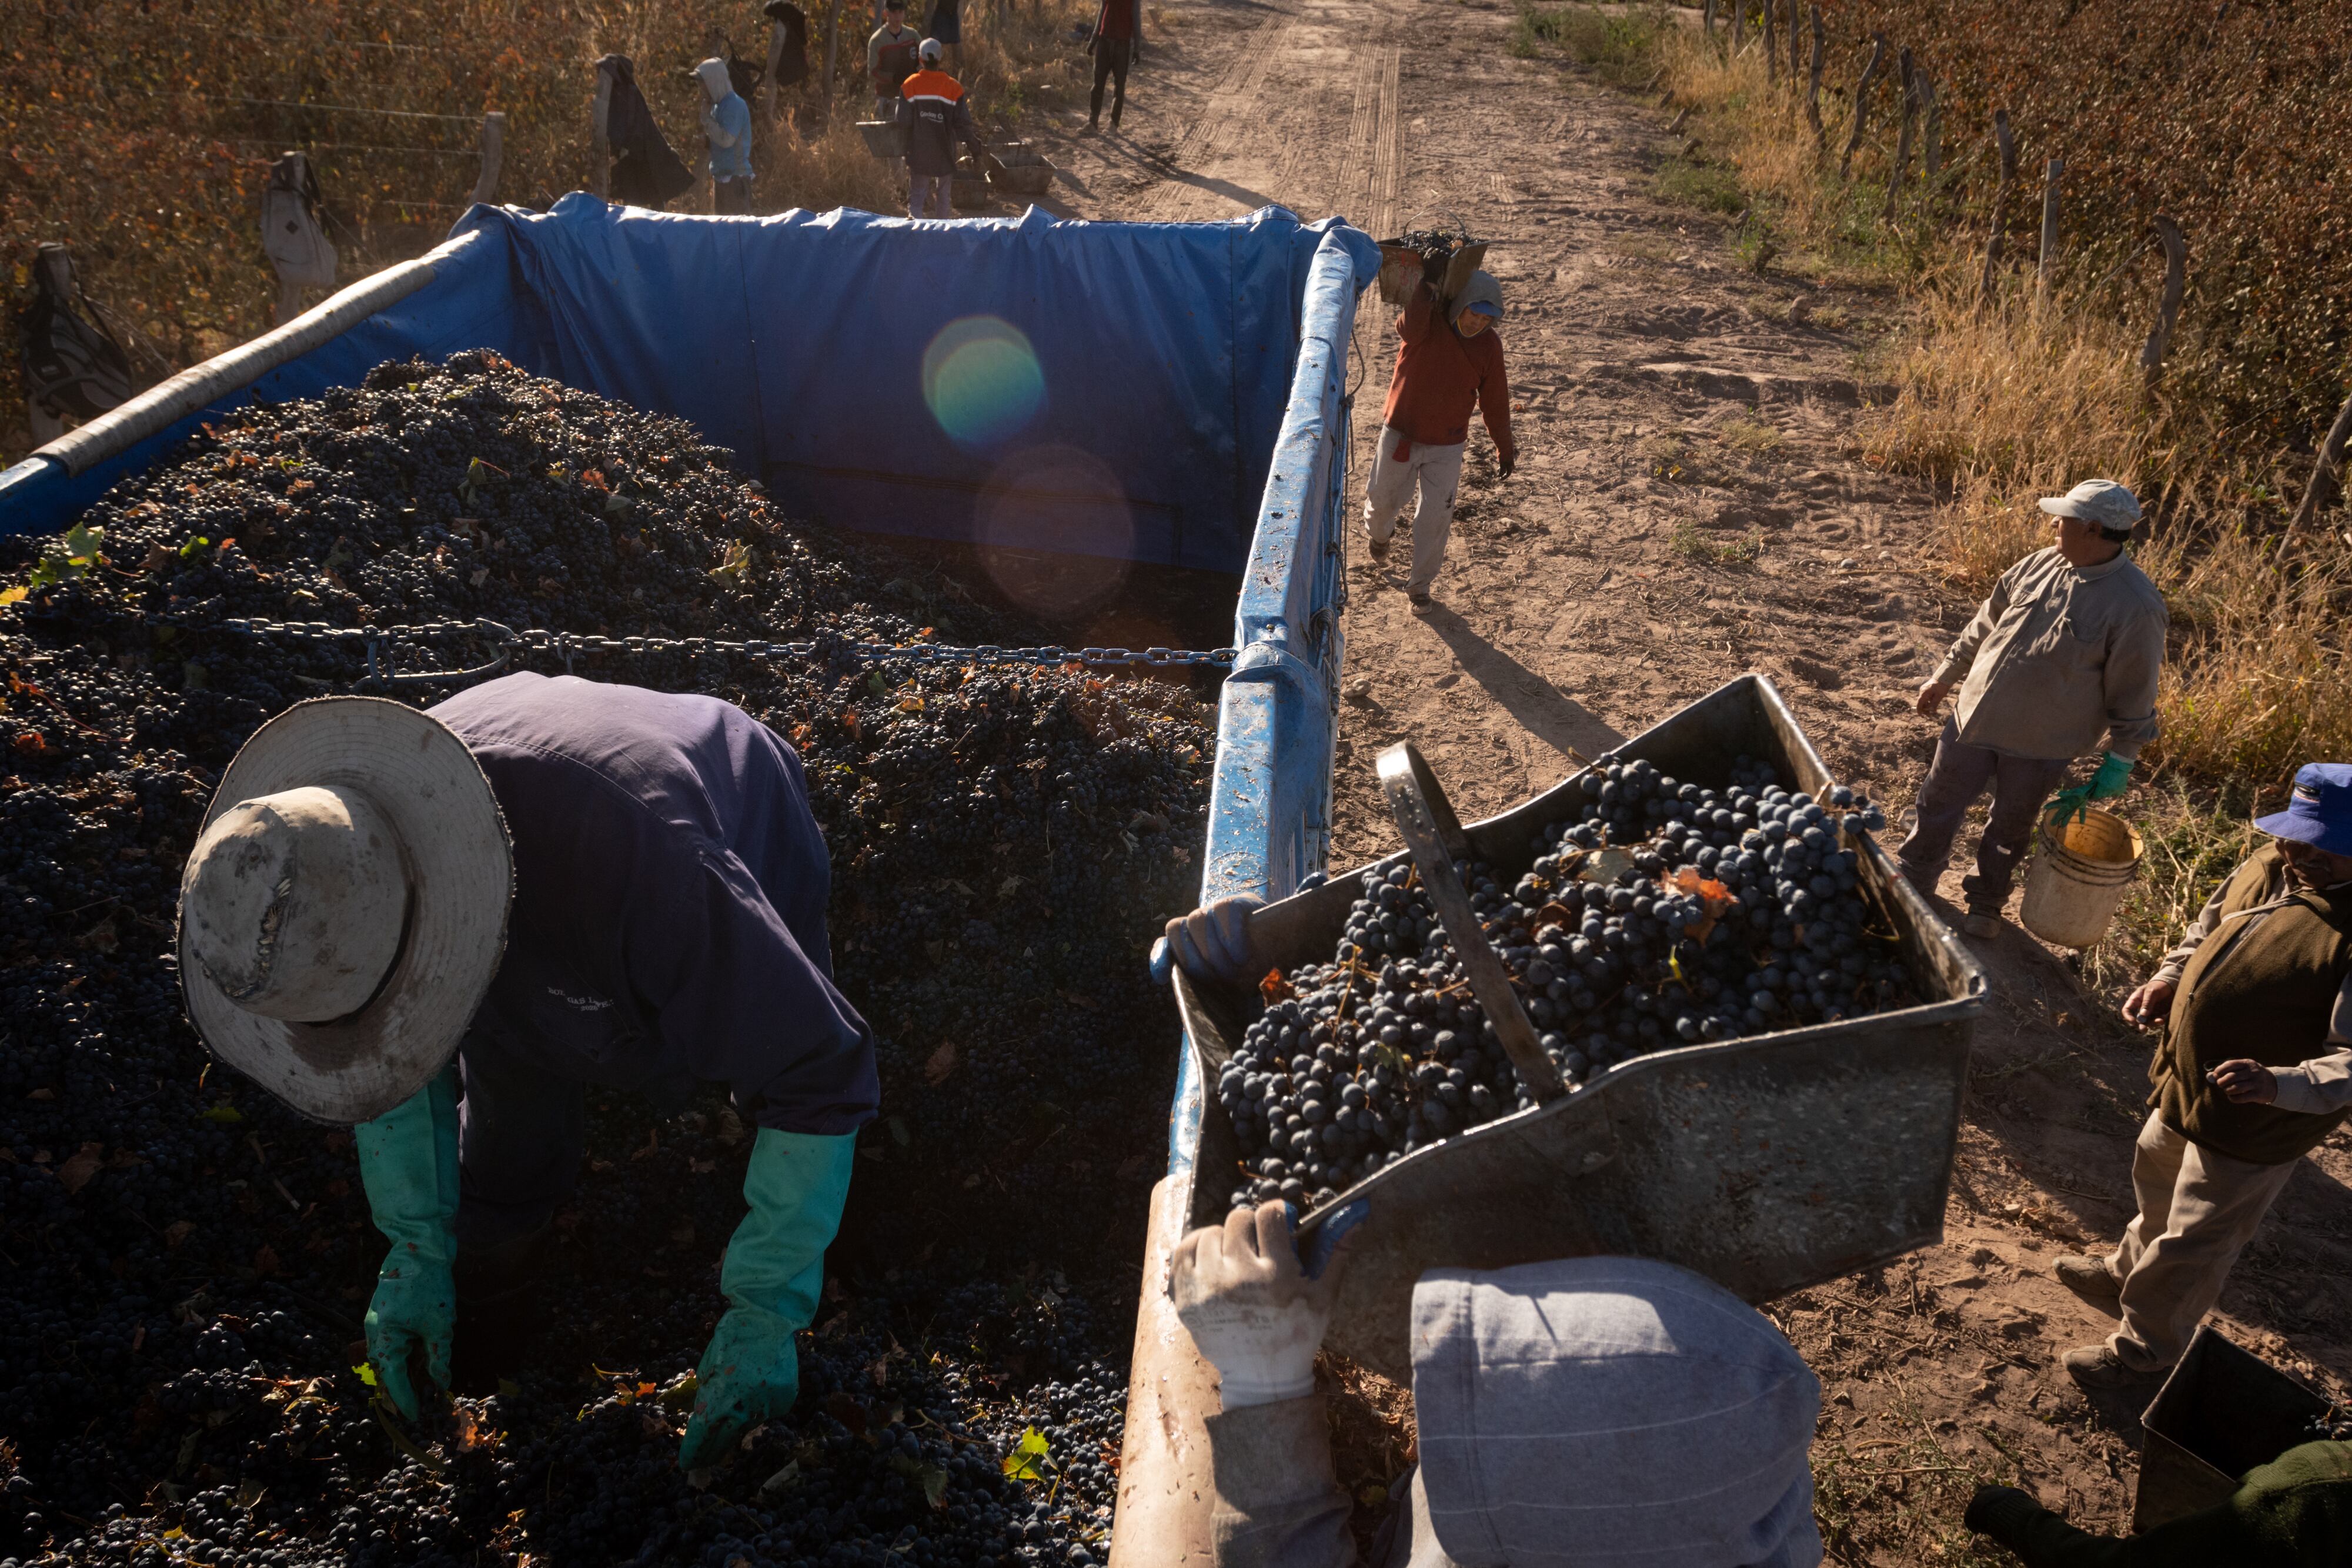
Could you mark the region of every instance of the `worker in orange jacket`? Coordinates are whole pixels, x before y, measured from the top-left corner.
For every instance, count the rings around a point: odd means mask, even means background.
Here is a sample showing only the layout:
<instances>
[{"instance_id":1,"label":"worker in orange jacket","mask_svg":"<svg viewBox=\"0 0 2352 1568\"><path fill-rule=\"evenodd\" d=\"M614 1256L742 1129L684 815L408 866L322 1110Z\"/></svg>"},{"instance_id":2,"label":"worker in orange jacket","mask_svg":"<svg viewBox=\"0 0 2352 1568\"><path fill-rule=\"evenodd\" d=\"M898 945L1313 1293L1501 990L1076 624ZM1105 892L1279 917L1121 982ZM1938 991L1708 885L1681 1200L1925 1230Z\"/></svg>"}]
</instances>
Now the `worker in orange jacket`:
<instances>
[{"instance_id":1,"label":"worker in orange jacket","mask_svg":"<svg viewBox=\"0 0 2352 1568\"><path fill-rule=\"evenodd\" d=\"M922 68L904 79L898 112L899 121L908 127L907 159L909 180L909 217L953 217L950 198L958 141L969 147L983 168L994 162L982 143L960 82L939 68L943 47L937 39L924 39L919 47Z\"/></svg>"},{"instance_id":2,"label":"worker in orange jacket","mask_svg":"<svg viewBox=\"0 0 2352 1568\"><path fill-rule=\"evenodd\" d=\"M1496 447L1500 476L1507 477L1516 465L1516 448L1509 422L1509 395L1503 350L1494 326L1502 314L1500 286L1491 275L1479 270L1452 301L1443 301L1430 281L1419 282L1398 323L1400 344L1373 468L1367 484L1365 519L1372 557L1384 560L1399 514L1419 490L1412 520L1413 555L1407 592L1416 611L1431 605L1431 588L1443 563L1474 406L1481 412Z\"/></svg>"}]
</instances>

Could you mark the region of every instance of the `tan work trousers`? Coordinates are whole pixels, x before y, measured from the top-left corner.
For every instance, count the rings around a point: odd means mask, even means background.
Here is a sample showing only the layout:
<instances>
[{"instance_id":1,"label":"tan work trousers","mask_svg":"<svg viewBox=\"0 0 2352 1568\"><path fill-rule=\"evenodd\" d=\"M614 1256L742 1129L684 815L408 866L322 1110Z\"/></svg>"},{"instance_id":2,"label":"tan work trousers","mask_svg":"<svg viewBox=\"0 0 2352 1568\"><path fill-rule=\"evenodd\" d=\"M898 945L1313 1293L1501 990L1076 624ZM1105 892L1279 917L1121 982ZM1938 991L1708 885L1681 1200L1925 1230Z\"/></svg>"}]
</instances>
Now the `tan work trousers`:
<instances>
[{"instance_id":1,"label":"tan work trousers","mask_svg":"<svg viewBox=\"0 0 2352 1568\"><path fill-rule=\"evenodd\" d=\"M1464 459L1465 443L1438 446L1413 442L1402 462L1394 455L1403 434L1391 426L1382 429L1372 470L1366 481L1365 521L1370 539L1383 544L1391 537L1399 516L1409 501L1414 501L1412 526L1413 556L1408 588L1425 593L1433 583L1444 560Z\"/></svg>"},{"instance_id":2,"label":"tan work trousers","mask_svg":"<svg viewBox=\"0 0 2352 1568\"><path fill-rule=\"evenodd\" d=\"M2299 1162L2266 1165L2242 1160L2199 1145L2168 1126L2152 1111L2137 1142L2132 1174L2138 1210L2106 1265L2122 1282L2119 1305L2122 1323L2107 1342L2126 1365L2142 1373L2166 1370L2179 1359L2199 1322L2214 1305L2235 1260Z\"/></svg>"}]
</instances>

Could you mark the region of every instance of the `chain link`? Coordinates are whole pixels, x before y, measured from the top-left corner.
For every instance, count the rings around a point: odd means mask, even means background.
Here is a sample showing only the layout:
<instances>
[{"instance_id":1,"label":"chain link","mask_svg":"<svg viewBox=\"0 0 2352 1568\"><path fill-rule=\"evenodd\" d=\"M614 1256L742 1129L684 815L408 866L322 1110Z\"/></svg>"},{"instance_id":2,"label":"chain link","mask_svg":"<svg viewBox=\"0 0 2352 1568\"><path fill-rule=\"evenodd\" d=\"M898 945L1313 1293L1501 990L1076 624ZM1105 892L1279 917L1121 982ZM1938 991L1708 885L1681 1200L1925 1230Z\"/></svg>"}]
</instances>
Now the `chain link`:
<instances>
[{"instance_id":1,"label":"chain link","mask_svg":"<svg viewBox=\"0 0 2352 1568\"><path fill-rule=\"evenodd\" d=\"M560 657L568 668L581 655L709 654L762 660L804 659L839 655L871 663L899 662L940 665L956 664L1169 668L1231 666L1238 653L1234 648L1202 651L1161 648L962 646L846 640L782 641L606 635L515 629L488 619L384 627L336 627L326 623L233 618L212 623L220 629L253 636L341 644L365 655L370 680L394 685L476 680L499 672L518 652ZM479 636L499 650L496 659L468 669L395 673L392 667L392 643L396 640L418 641L464 634Z\"/></svg>"}]
</instances>

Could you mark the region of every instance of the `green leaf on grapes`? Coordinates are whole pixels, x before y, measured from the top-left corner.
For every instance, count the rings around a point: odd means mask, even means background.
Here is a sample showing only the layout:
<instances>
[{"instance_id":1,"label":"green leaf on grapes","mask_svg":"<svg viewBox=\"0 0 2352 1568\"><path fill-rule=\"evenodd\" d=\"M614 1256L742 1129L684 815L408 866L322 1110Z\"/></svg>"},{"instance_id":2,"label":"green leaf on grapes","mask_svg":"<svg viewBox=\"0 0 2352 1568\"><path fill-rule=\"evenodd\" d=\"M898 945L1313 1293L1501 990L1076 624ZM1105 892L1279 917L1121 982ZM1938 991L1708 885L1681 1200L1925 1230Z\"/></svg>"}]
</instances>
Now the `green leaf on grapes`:
<instances>
[{"instance_id":1,"label":"green leaf on grapes","mask_svg":"<svg viewBox=\"0 0 2352 1568\"><path fill-rule=\"evenodd\" d=\"M1045 1437L1034 1427L1025 1427L1020 1441L1012 1453L1005 1456L1001 1462L1002 1469L1007 1479L1042 1481L1045 1479L1044 1464L1050 1455L1050 1447Z\"/></svg>"}]
</instances>

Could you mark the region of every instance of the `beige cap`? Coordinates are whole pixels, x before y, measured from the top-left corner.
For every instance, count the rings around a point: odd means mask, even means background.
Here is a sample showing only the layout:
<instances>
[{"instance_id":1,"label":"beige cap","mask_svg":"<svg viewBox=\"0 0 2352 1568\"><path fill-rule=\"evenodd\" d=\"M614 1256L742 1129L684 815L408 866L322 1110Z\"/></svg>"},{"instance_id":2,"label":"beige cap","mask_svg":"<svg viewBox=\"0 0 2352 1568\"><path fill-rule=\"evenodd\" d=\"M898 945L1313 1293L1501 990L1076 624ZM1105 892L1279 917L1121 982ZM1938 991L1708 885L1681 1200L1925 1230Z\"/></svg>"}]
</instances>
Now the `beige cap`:
<instances>
[{"instance_id":1,"label":"beige cap","mask_svg":"<svg viewBox=\"0 0 2352 1568\"><path fill-rule=\"evenodd\" d=\"M489 781L459 737L429 715L385 699L340 696L299 704L257 731L226 770L182 879L179 952L187 1011L212 1052L308 1116L346 1125L381 1116L423 1086L451 1057L501 961L512 878L510 843Z\"/></svg>"}]
</instances>

